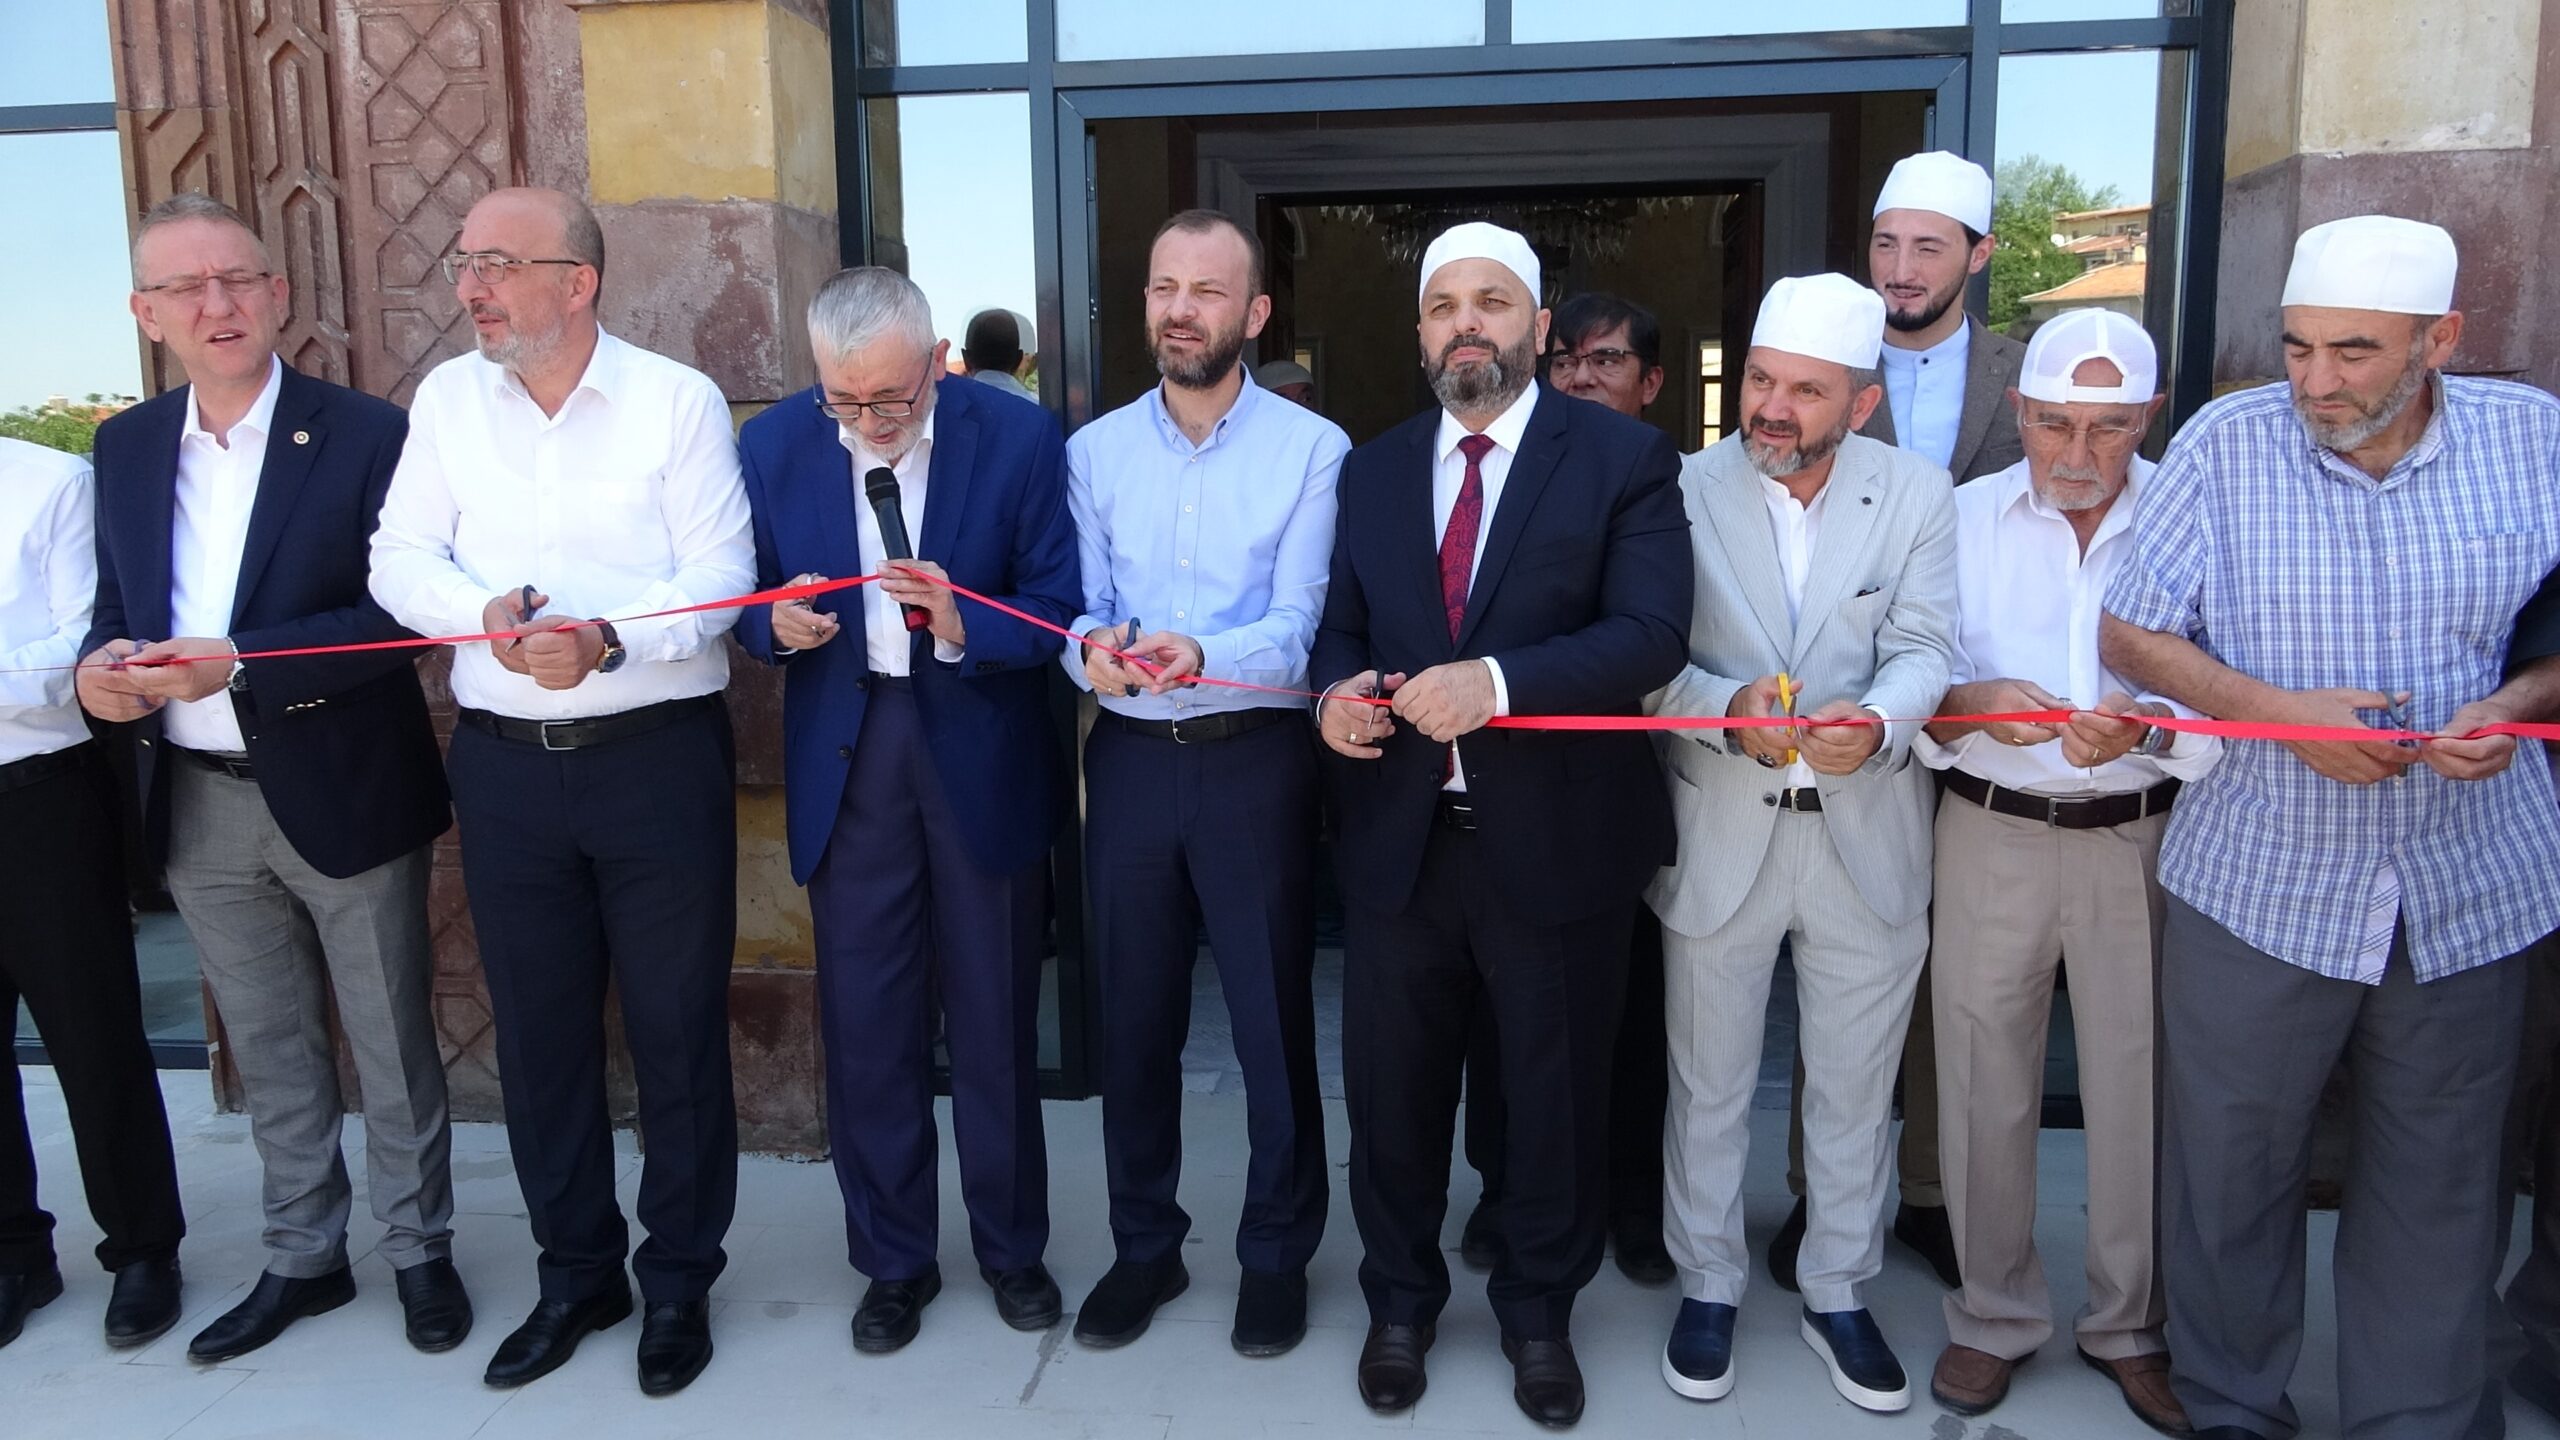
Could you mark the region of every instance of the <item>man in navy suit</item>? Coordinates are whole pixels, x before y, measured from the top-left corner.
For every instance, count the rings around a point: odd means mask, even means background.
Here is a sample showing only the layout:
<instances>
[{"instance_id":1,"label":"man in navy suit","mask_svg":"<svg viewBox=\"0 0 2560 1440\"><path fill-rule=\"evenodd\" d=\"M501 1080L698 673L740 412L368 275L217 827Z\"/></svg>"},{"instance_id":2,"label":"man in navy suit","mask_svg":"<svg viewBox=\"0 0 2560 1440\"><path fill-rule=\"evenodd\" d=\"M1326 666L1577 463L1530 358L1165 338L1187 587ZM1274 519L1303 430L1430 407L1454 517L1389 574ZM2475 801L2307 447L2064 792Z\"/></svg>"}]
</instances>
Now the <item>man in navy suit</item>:
<instances>
[{"instance_id":1,"label":"man in navy suit","mask_svg":"<svg viewBox=\"0 0 2560 1440\"><path fill-rule=\"evenodd\" d=\"M1036 1079L1037 1012L1047 911L1047 847L1064 810L1066 776L1045 696L1060 637L932 582L944 578L1032 615L1064 623L1081 603L1077 549L1061 475L1062 431L1041 407L949 374L923 293L897 271L867 266L833 276L811 302L808 326L821 383L750 420L740 438L761 585L882 574L857 590L745 611L736 634L749 653L785 668L786 801L792 873L809 887L817 942L831 1148L845 1200L850 1263L872 1280L851 1324L856 1348L876 1354L905 1346L939 1288L931 1030L938 997L952 1072L953 1121L974 1252L1002 1319L1018 1330L1046 1330L1061 1314L1061 1294L1042 1263L1048 1232L1046 1156ZM894 513L873 502L894 491Z\"/></svg>"},{"instance_id":2,"label":"man in navy suit","mask_svg":"<svg viewBox=\"0 0 2560 1440\"><path fill-rule=\"evenodd\" d=\"M430 842L450 824L443 770L410 650L241 660L240 653L380 641L409 635L367 595L367 545L408 429L397 407L296 372L274 353L288 292L257 236L234 210L188 193L157 204L139 227L132 308L145 332L182 362L191 382L109 420L97 434L99 588L79 688L83 705L102 720L141 722L146 828L197 948L240 1080L264 1170L266 1272L245 1300L191 1341L191 1359L225 1360L266 1345L296 1318L342 1306L354 1295L345 1234L353 1190L339 1149L343 1103L324 996L332 993L363 1092L369 1196L397 1282L411 1343L426 1351L452 1349L469 1333L471 1308L450 1259L451 1194L445 1076L431 1012L432 961L426 915Z\"/></svg>"},{"instance_id":3,"label":"man in navy suit","mask_svg":"<svg viewBox=\"0 0 2560 1440\"><path fill-rule=\"evenodd\" d=\"M1338 874L1346 911L1345 1049L1352 1206L1366 1252L1360 1274L1373 1322L1357 1371L1363 1400L1382 1412L1413 1405L1450 1280L1440 1241L1462 1068L1475 1007L1490 1006L1508 1122L1502 1249L1488 1288L1523 1413L1550 1427L1576 1423L1585 1395L1568 1334L1572 1304L1604 1253L1610 1075L1638 895L1674 851L1673 817L1653 746L1643 733L1557 733L1483 728L1500 714L1631 715L1683 669L1693 582L1675 450L1662 431L1533 383L1548 326L1535 254L1517 233L1474 222L1441 235L1423 257L1419 328L1423 363L1441 405L1352 452L1343 465L1331 584L1309 671L1328 696L1318 716L1338 790ZM1391 710L1359 702L1362 694L1393 697Z\"/></svg>"}]
</instances>

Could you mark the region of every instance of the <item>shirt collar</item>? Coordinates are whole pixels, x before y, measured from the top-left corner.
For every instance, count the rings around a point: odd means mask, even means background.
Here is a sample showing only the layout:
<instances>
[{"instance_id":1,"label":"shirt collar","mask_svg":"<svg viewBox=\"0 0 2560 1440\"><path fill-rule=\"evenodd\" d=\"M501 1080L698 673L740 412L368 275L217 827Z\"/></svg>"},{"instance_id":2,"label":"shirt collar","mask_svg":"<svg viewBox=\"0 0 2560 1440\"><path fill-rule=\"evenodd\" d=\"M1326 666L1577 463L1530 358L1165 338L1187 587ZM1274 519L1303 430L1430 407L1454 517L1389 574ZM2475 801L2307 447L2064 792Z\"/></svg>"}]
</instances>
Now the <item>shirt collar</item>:
<instances>
[{"instance_id":1,"label":"shirt collar","mask_svg":"<svg viewBox=\"0 0 2560 1440\"><path fill-rule=\"evenodd\" d=\"M1972 483L2000 485L1995 512L2002 515L2021 507L2035 517L2067 526L2068 517L2035 494L2028 462L2023 459L1996 476ZM2088 549L2092 550L2130 524L2140 493L2155 465L2137 453L2132 459L2125 486L2093 535Z\"/></svg>"},{"instance_id":2,"label":"shirt collar","mask_svg":"<svg viewBox=\"0 0 2560 1440\"><path fill-rule=\"evenodd\" d=\"M578 382L569 392L570 399L582 391L593 392L610 405L619 399L625 374L624 344L598 324L596 345ZM494 362L488 362L496 377L498 387L530 402L530 393L517 375ZM568 404L565 399L561 410L565 413Z\"/></svg>"},{"instance_id":3,"label":"shirt collar","mask_svg":"<svg viewBox=\"0 0 2560 1440\"><path fill-rule=\"evenodd\" d=\"M839 443L866 469L881 462L850 426L838 420L837 425ZM908 451L908 456L929 457L929 449L934 437L939 408L939 403L926 416L914 445Z\"/></svg>"},{"instance_id":4,"label":"shirt collar","mask_svg":"<svg viewBox=\"0 0 2560 1440\"><path fill-rule=\"evenodd\" d=\"M1902 349L1887 343L1882 347L1881 354L1884 365L1889 368L1916 368L1925 361L1960 361L1969 349L1970 321L1958 326L1948 337L1932 346L1917 350Z\"/></svg>"},{"instance_id":5,"label":"shirt collar","mask_svg":"<svg viewBox=\"0 0 2560 1440\"><path fill-rule=\"evenodd\" d=\"M1186 454L1210 448L1220 441L1231 425L1240 423L1263 398L1249 367L1239 363L1240 387L1237 395L1226 411L1213 426L1208 437L1195 447L1171 415L1164 401L1164 387L1171 381L1162 381L1148 391L1148 400L1160 434L1166 442Z\"/></svg>"},{"instance_id":6,"label":"shirt collar","mask_svg":"<svg viewBox=\"0 0 2560 1440\"><path fill-rule=\"evenodd\" d=\"M1481 432L1507 453L1516 455L1539 394L1539 387L1533 379L1498 417ZM1441 413L1435 446L1435 458L1445 460L1456 449L1461 438L1471 432L1444 408Z\"/></svg>"},{"instance_id":7,"label":"shirt collar","mask_svg":"<svg viewBox=\"0 0 2560 1440\"><path fill-rule=\"evenodd\" d=\"M2426 383L2433 404L2429 420L2418 441L2380 478L2369 476L2347 456L2310 440L2309 431L2296 412L2295 422L2317 461L2325 467L2376 486L2387 485L2403 474L2436 460L2458 436L2459 424L2453 417L2443 373L2431 372Z\"/></svg>"},{"instance_id":8,"label":"shirt collar","mask_svg":"<svg viewBox=\"0 0 2560 1440\"><path fill-rule=\"evenodd\" d=\"M229 437L248 432L263 440L271 433L274 412L279 398L283 368L280 357L271 355L269 375L263 388L250 408L220 441L227 445ZM202 426L195 390L191 386L181 441L197 439L213 442L218 438Z\"/></svg>"}]
</instances>

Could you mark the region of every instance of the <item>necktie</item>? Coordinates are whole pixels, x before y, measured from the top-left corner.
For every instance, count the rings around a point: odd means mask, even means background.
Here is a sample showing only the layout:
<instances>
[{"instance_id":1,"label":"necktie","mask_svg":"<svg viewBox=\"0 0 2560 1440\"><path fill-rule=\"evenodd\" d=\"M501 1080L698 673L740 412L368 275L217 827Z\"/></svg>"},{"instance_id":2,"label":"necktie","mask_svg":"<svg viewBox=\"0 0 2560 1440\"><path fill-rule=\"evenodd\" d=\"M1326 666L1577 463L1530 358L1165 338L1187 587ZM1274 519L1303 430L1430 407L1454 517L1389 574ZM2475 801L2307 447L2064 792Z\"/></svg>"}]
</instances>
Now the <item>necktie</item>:
<instances>
[{"instance_id":1,"label":"necktie","mask_svg":"<svg viewBox=\"0 0 2560 1440\"><path fill-rule=\"evenodd\" d=\"M1442 597L1450 636L1454 644L1462 627L1483 512L1482 458L1493 449L1495 442L1482 434L1470 434L1457 441L1465 462L1463 481L1440 542L1438 558Z\"/></svg>"}]
</instances>

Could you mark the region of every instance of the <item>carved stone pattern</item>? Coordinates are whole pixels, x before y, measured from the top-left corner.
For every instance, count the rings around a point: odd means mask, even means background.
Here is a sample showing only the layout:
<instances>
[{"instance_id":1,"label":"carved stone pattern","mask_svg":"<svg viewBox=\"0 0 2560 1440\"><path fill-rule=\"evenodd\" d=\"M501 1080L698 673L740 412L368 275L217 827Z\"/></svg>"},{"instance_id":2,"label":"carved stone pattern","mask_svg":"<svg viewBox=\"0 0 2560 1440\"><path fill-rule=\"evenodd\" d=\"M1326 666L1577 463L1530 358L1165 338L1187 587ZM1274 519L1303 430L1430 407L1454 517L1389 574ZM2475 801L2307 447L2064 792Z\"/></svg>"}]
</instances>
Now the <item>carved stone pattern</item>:
<instances>
[{"instance_id":1,"label":"carved stone pattern","mask_svg":"<svg viewBox=\"0 0 2560 1440\"><path fill-rule=\"evenodd\" d=\"M471 204L490 190L514 182L515 165L505 6L495 0L334 0L339 36L336 59L347 96L346 189L350 204L348 284L356 384L404 405L427 370L464 348L467 321L436 262L449 249Z\"/></svg>"}]
</instances>

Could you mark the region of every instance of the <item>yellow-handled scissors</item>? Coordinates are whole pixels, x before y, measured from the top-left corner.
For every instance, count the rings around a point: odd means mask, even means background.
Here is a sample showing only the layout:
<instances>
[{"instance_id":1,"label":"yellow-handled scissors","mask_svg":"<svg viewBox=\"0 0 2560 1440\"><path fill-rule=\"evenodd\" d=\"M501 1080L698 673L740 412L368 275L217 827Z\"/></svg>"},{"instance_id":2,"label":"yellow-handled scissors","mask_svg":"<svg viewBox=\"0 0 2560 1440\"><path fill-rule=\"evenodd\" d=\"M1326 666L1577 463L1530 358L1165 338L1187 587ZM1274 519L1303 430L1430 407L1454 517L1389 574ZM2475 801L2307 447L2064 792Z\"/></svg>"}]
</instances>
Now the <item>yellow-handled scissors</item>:
<instances>
[{"instance_id":1,"label":"yellow-handled scissors","mask_svg":"<svg viewBox=\"0 0 2560 1440\"><path fill-rule=\"evenodd\" d=\"M1782 672L1775 677L1780 708L1785 715L1793 717L1796 692L1790 676ZM1791 746L1786 752L1785 763L1791 766L1798 761L1798 751Z\"/></svg>"}]
</instances>

